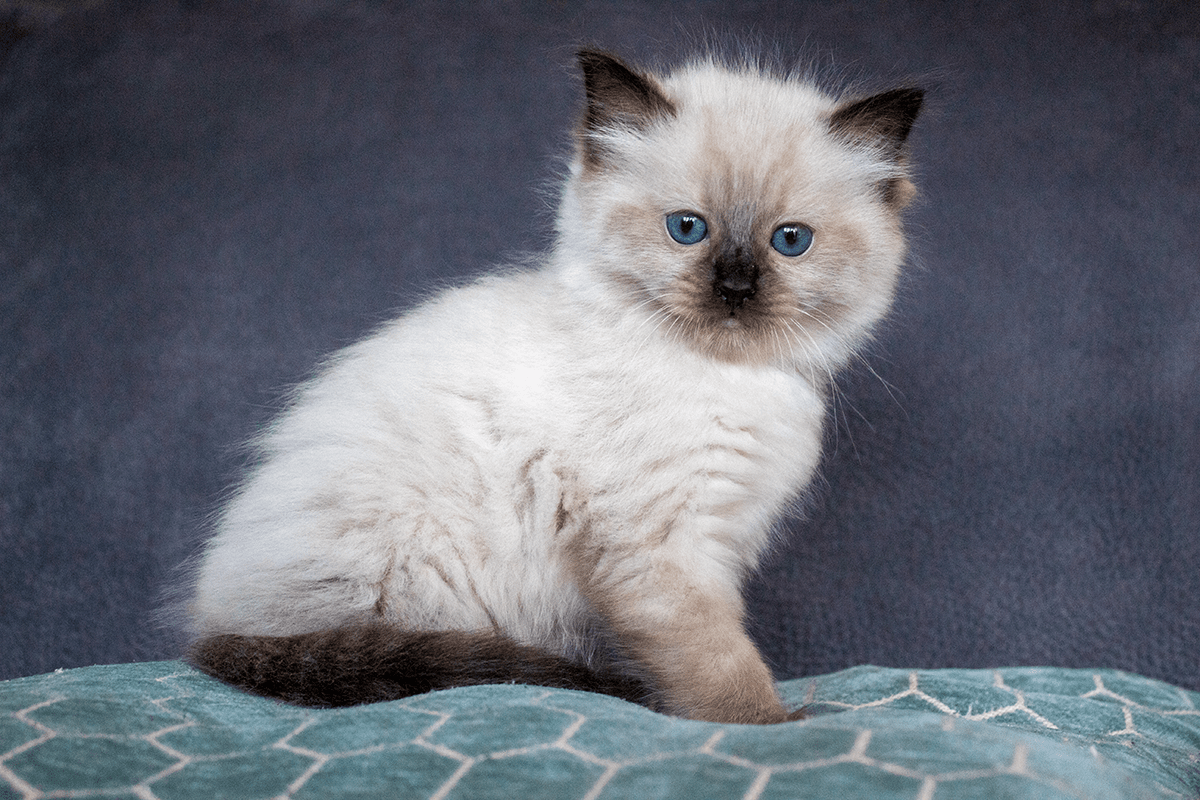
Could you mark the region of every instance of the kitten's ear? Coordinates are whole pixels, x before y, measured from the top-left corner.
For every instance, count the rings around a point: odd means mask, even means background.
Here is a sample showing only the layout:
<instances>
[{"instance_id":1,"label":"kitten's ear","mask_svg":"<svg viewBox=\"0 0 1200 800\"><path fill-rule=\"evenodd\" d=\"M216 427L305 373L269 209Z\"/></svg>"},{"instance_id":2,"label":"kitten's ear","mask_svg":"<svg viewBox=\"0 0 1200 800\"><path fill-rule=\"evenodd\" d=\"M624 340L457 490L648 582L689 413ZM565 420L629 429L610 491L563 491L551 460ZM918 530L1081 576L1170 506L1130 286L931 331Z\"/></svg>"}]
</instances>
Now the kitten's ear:
<instances>
[{"instance_id":1,"label":"kitten's ear","mask_svg":"<svg viewBox=\"0 0 1200 800\"><path fill-rule=\"evenodd\" d=\"M592 166L602 166L607 154L599 133L608 129L623 127L642 130L661 117L674 115L675 107L653 80L636 72L612 55L594 49L582 49L576 54L583 73L587 105L582 123L581 138L585 162Z\"/></svg>"},{"instance_id":2,"label":"kitten's ear","mask_svg":"<svg viewBox=\"0 0 1200 800\"><path fill-rule=\"evenodd\" d=\"M893 90L844 104L834 111L829 120L830 131L853 142L867 143L879 148L882 154L897 165L903 165L905 161L905 143L922 104L924 93L920 88L908 87ZM892 177L880 182L877 188L883 201L897 211L908 205L917 192L913 183L905 177Z\"/></svg>"},{"instance_id":3,"label":"kitten's ear","mask_svg":"<svg viewBox=\"0 0 1200 800\"><path fill-rule=\"evenodd\" d=\"M877 144L894 160L899 161L903 153L903 147L922 104L924 93L920 88L908 87L893 90L844 104L834 111L829 120L830 129L835 133L856 141L865 141Z\"/></svg>"}]
</instances>

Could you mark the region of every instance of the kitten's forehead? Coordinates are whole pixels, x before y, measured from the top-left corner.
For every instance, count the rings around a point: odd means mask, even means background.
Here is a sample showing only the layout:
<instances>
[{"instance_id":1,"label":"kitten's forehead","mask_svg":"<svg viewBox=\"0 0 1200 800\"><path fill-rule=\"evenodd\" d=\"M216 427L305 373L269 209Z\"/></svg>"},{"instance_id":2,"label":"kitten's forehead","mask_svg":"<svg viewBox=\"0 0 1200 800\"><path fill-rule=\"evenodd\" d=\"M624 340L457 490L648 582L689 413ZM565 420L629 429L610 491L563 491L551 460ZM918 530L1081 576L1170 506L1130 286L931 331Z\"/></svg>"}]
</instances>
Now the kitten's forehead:
<instances>
[{"instance_id":1,"label":"kitten's forehead","mask_svg":"<svg viewBox=\"0 0 1200 800\"><path fill-rule=\"evenodd\" d=\"M853 168L853 156L830 135L828 119L837 102L808 83L769 76L747 70L731 70L711 64L702 64L682 69L660 80L664 90L677 108L676 115L659 130L673 145L656 151L668 154L675 172L673 179L663 176L667 183L731 211L738 208L743 219L756 214L748 205L785 206L806 196L829 195L836 177Z\"/></svg>"},{"instance_id":2,"label":"kitten's forehead","mask_svg":"<svg viewBox=\"0 0 1200 800\"><path fill-rule=\"evenodd\" d=\"M689 109L708 109L713 112L723 111L744 120L778 125L782 122L814 125L821 124L835 106L835 100L818 89L812 84L801 80L774 76L750 69L731 69L709 62L703 62L679 69L660 79L667 93L685 112Z\"/></svg>"}]
</instances>

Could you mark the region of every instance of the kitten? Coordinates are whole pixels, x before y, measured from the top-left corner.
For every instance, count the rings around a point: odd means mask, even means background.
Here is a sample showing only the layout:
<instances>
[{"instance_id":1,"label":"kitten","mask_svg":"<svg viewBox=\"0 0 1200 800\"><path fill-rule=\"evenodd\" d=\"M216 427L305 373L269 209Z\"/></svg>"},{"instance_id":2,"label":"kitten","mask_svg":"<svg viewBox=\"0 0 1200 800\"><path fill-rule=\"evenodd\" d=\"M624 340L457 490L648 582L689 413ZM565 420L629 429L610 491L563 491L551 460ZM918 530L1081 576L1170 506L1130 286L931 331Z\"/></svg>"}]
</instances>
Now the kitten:
<instances>
[{"instance_id":1,"label":"kitten","mask_svg":"<svg viewBox=\"0 0 1200 800\"><path fill-rule=\"evenodd\" d=\"M190 613L196 638L188 657L200 669L251 691L312 705L346 705L477 683L512 681L604 691L692 719L770 724L794 717L780 702L769 669L744 630L741 586L768 544L773 522L809 483L817 465L829 382L888 308L905 250L900 213L913 195L904 146L923 94L909 87L858 100L837 101L801 80L703 58L664 76L638 72L607 53L579 52L587 97L563 194L554 247L537 269L504 273L447 292L334 357L261 440L262 462L224 512L199 567Z\"/></svg>"}]
</instances>

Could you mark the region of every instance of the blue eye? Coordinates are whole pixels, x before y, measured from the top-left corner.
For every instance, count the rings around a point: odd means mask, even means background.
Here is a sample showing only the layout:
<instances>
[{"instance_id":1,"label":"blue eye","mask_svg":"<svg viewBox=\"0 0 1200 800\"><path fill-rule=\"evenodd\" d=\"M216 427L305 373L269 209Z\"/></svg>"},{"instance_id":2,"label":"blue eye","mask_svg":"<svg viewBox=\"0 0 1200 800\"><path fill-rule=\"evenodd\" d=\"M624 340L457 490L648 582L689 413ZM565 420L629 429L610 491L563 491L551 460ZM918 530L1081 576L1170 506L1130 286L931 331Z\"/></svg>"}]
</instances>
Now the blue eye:
<instances>
[{"instance_id":1,"label":"blue eye","mask_svg":"<svg viewBox=\"0 0 1200 800\"><path fill-rule=\"evenodd\" d=\"M813 240L813 232L811 228L801 224L789 224L781 226L775 230L771 238L771 243L774 249L785 256L792 257L799 256L809 249Z\"/></svg>"},{"instance_id":2,"label":"blue eye","mask_svg":"<svg viewBox=\"0 0 1200 800\"><path fill-rule=\"evenodd\" d=\"M694 214L683 212L679 212L666 215L666 226L669 234L676 242L686 245L693 245L703 240L707 234L707 224L703 218Z\"/></svg>"}]
</instances>

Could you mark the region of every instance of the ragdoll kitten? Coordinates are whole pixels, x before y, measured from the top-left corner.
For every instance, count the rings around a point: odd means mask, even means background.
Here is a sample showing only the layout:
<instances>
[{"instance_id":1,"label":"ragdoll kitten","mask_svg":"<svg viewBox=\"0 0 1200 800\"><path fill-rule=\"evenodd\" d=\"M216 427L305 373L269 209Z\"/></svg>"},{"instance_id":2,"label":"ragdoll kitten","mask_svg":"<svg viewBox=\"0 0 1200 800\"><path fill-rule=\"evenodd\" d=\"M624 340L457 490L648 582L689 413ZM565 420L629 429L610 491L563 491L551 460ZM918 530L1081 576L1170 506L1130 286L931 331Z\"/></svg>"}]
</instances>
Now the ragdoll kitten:
<instances>
[{"instance_id":1,"label":"ragdoll kitten","mask_svg":"<svg viewBox=\"0 0 1200 800\"><path fill-rule=\"evenodd\" d=\"M818 462L828 384L888 308L905 249L900 213L913 194L903 147L923 96L912 87L842 102L797 79L701 59L663 76L636 71L601 51L579 53L587 98L551 251L535 270L507 272L449 291L332 358L261 440L262 462L226 510L200 564L190 614L196 639L188 656L199 668L245 689L303 704L347 705L469 684L510 681L606 691L692 719L771 724L793 717L777 696L770 671L744 630L741 585L769 543L773 521L807 485Z\"/></svg>"}]
</instances>

